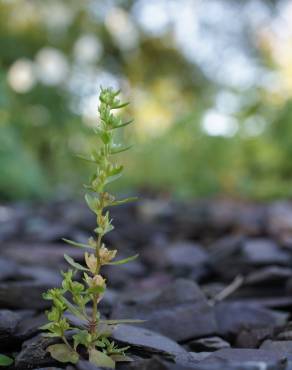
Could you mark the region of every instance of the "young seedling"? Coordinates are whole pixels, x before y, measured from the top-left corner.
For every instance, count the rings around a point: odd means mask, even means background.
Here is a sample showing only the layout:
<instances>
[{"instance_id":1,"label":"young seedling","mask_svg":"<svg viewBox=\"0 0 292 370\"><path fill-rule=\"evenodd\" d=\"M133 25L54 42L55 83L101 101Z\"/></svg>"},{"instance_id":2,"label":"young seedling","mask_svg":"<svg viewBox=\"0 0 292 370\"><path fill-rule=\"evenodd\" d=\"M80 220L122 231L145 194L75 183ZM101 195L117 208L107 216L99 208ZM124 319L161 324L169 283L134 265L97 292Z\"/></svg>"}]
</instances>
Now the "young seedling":
<instances>
[{"instance_id":1,"label":"young seedling","mask_svg":"<svg viewBox=\"0 0 292 370\"><path fill-rule=\"evenodd\" d=\"M76 263L68 254L63 256L71 267L68 271L62 273L64 279L60 288L51 289L44 294L44 298L52 301L51 310L47 312L48 323L42 327L47 337L60 337L64 343L50 345L47 350L53 358L61 362L77 363L80 357L80 352L85 349L88 355L88 359L97 366L115 368L115 362L128 360L125 354L126 348L119 348L109 339L111 332L112 326L119 323L133 321L129 320L114 321L101 319L98 309L98 304L102 299L106 289L106 282L101 273L101 268L106 265L116 265L123 264L135 259L137 255L121 260L115 260L117 250L111 250L107 248L103 240L104 235L113 230L112 220L108 211L109 207L127 203L135 198L130 198L119 200L106 190L107 185L121 177L123 167L112 162L112 157L130 148L114 142L114 131L129 124L133 121L123 122L119 116L113 114L113 111L124 107L129 103L121 103L118 98L119 92L111 89L102 89L99 98L100 103L98 108L100 119L98 124L94 131L100 142L99 148L92 151L89 157L81 157L95 165L95 171L88 185L85 185L87 191L85 198L88 206L96 216L97 225L94 231L94 237L90 237L87 244L64 239L70 245L84 249L84 264ZM68 318L68 314L74 315L79 321L81 325L73 325ZM75 280L75 276L78 271L82 273L82 281Z\"/></svg>"}]
</instances>

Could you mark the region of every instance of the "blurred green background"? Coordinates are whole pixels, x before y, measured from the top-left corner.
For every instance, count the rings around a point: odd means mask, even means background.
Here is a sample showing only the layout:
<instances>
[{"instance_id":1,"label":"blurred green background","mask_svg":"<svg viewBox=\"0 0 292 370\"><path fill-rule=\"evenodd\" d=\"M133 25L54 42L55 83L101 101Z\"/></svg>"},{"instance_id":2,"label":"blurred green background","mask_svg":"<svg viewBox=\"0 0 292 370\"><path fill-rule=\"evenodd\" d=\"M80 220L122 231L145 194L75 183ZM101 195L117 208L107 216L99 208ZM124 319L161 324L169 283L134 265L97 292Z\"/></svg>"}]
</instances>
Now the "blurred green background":
<instances>
[{"instance_id":1,"label":"blurred green background","mask_svg":"<svg viewBox=\"0 0 292 370\"><path fill-rule=\"evenodd\" d=\"M96 142L90 128L97 123L97 101L100 85L121 87L125 99L132 101L126 115L134 117L136 123L123 132L123 141L135 144L135 148L121 156L127 170L117 190L126 191L141 189L161 192L180 197L225 196L260 199L292 196L292 100L292 1L250 0L62 0L0 0L0 198L11 200L43 197L74 196L82 193L81 186L87 179L90 169L87 164L75 158L73 154L84 153Z\"/></svg>"}]
</instances>

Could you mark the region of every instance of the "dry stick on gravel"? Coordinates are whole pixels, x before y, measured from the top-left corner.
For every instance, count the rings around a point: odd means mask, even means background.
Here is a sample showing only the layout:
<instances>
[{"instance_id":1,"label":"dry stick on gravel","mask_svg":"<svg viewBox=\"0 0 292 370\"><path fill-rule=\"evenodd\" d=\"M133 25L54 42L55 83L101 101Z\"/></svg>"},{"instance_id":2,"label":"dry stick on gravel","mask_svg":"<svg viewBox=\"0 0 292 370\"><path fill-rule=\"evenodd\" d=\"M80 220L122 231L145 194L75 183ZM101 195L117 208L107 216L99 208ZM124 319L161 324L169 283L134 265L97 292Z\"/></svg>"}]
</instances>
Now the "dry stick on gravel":
<instances>
[{"instance_id":1,"label":"dry stick on gravel","mask_svg":"<svg viewBox=\"0 0 292 370\"><path fill-rule=\"evenodd\" d=\"M241 275L239 275L235 277L235 278L231 283L220 292L212 298L209 302L209 303L213 305L225 299L235 292L235 291L241 287L244 282L244 277Z\"/></svg>"}]
</instances>

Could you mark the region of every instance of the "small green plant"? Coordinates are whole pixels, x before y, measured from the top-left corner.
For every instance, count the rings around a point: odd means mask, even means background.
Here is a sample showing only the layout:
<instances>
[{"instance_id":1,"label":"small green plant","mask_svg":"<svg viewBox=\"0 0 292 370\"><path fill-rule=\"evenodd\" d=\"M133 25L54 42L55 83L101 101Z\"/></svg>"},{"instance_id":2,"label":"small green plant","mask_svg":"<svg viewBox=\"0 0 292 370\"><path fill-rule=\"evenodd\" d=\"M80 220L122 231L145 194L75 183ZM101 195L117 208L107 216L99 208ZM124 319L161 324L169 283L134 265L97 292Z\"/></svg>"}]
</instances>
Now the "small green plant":
<instances>
[{"instance_id":1,"label":"small green plant","mask_svg":"<svg viewBox=\"0 0 292 370\"><path fill-rule=\"evenodd\" d=\"M123 204L133 200L135 198L130 198L119 200L106 190L107 185L121 177L123 166L112 163L112 157L130 148L114 142L114 131L129 124L133 121L123 122L113 111L124 107L129 103L121 103L118 97L119 92L111 89L102 89L99 98L100 103L98 108L100 119L98 124L94 131L100 142L99 148L92 151L89 157L81 157L95 165L95 171L88 185L85 185L87 191L85 198L89 208L93 211L96 216L97 226L94 230L94 237L88 238L88 245L65 239L64 240L72 246L85 249L84 258L84 264L78 263L65 253L64 257L71 267L68 271L62 273L64 279L60 288L51 289L44 294L44 298L52 301L52 309L46 313L49 323L41 328L47 332L43 335L50 337L60 337L64 343L49 345L48 350L53 358L61 362L77 363L80 357L80 350L85 347L90 362L102 367L115 368L115 362L129 360L125 354L126 348L119 348L109 339L113 325L120 323L131 322L135 320L102 320L98 308L98 304L103 297L106 287L106 282L101 273L101 268L106 265L116 265L123 264L135 259L137 255L121 260L114 260L118 250L108 250L103 241L103 237L114 228L109 214L108 207ZM80 325L72 325L68 319L68 313L73 315L80 321ZM82 273L82 281L74 279L78 271ZM73 333L72 340L68 340L68 331Z\"/></svg>"},{"instance_id":2,"label":"small green plant","mask_svg":"<svg viewBox=\"0 0 292 370\"><path fill-rule=\"evenodd\" d=\"M0 354L0 365L1 367L8 366L12 365L14 361L14 360L7 356L2 354Z\"/></svg>"}]
</instances>

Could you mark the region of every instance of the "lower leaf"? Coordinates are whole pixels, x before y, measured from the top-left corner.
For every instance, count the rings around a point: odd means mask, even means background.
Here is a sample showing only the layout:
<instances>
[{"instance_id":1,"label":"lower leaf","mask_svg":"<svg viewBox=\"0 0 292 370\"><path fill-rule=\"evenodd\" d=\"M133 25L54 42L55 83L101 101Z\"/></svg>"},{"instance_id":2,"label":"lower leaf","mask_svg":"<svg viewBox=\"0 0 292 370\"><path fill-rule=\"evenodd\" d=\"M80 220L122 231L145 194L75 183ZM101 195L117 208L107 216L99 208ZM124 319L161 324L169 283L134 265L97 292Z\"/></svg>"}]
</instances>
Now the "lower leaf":
<instances>
[{"instance_id":1,"label":"lower leaf","mask_svg":"<svg viewBox=\"0 0 292 370\"><path fill-rule=\"evenodd\" d=\"M112 369L115 369L115 363L112 358L107 355L104 353L95 349L91 349L89 352L89 361L98 367L104 367Z\"/></svg>"},{"instance_id":2,"label":"lower leaf","mask_svg":"<svg viewBox=\"0 0 292 370\"><path fill-rule=\"evenodd\" d=\"M79 360L79 354L73 350L69 348L66 344L55 344L48 347L47 350L54 359L60 362L66 363L69 362L76 364Z\"/></svg>"},{"instance_id":3,"label":"lower leaf","mask_svg":"<svg viewBox=\"0 0 292 370\"><path fill-rule=\"evenodd\" d=\"M14 361L14 360L7 356L0 354L0 366L10 366Z\"/></svg>"},{"instance_id":4,"label":"lower leaf","mask_svg":"<svg viewBox=\"0 0 292 370\"><path fill-rule=\"evenodd\" d=\"M131 362L134 360L128 356L124 355L116 354L114 354L110 356L115 362Z\"/></svg>"}]
</instances>

